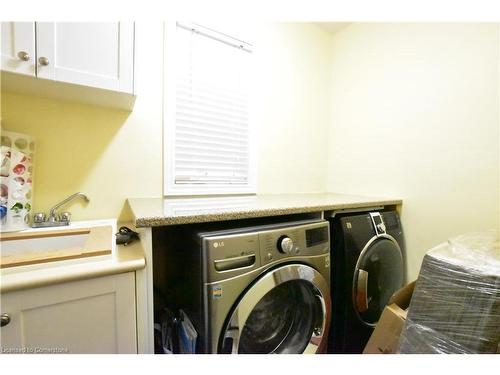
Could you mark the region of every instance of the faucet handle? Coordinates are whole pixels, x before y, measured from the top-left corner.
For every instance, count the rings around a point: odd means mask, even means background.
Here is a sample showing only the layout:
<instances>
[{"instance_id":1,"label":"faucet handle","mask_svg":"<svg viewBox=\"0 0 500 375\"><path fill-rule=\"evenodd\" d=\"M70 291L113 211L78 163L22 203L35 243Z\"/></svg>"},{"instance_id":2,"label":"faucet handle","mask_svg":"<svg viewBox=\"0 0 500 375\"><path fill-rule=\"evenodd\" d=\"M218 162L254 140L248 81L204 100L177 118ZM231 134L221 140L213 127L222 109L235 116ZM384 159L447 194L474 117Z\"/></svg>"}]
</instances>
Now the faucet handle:
<instances>
[{"instance_id":1,"label":"faucet handle","mask_svg":"<svg viewBox=\"0 0 500 375\"><path fill-rule=\"evenodd\" d=\"M38 212L40 213L35 213L33 217L33 222L36 223L42 223L46 221L46 214L42 212Z\"/></svg>"},{"instance_id":2,"label":"faucet handle","mask_svg":"<svg viewBox=\"0 0 500 375\"><path fill-rule=\"evenodd\" d=\"M70 222L71 217L71 213L69 212L62 212L59 217L59 220L62 222Z\"/></svg>"}]
</instances>

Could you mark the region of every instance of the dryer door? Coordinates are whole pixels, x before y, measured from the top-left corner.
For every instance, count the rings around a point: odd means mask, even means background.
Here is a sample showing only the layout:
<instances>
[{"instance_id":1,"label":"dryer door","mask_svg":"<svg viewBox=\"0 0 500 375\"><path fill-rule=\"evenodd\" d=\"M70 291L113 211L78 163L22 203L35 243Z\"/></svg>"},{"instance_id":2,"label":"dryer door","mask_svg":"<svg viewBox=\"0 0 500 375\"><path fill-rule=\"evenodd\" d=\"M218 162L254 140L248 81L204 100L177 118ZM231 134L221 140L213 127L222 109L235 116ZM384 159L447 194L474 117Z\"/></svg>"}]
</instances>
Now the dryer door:
<instances>
[{"instance_id":1,"label":"dryer door","mask_svg":"<svg viewBox=\"0 0 500 375\"><path fill-rule=\"evenodd\" d=\"M380 235L370 240L360 254L354 271L353 288L353 305L355 310L361 321L368 325L373 326L377 323L383 310L393 293L402 287L403 283L403 261L401 249L395 239L388 235Z\"/></svg>"},{"instance_id":2,"label":"dryer door","mask_svg":"<svg viewBox=\"0 0 500 375\"><path fill-rule=\"evenodd\" d=\"M236 306L222 334L219 353L315 353L323 347L328 335L327 331L330 319L331 307L330 293L327 282L322 275L310 266L296 264L279 267L267 273L251 286L242 297Z\"/></svg>"}]
</instances>

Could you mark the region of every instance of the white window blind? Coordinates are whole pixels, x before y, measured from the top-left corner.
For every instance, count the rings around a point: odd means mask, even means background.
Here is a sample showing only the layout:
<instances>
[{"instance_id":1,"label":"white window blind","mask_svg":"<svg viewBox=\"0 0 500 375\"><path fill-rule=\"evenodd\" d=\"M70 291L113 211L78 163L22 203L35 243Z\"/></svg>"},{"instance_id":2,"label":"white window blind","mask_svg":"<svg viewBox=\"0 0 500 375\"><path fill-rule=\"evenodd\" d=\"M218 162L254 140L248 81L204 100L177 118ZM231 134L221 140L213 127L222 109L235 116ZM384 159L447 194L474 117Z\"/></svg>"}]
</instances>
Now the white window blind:
<instances>
[{"instance_id":1,"label":"white window blind","mask_svg":"<svg viewBox=\"0 0 500 375\"><path fill-rule=\"evenodd\" d=\"M250 131L249 118L250 58L251 54L250 45L212 30L200 26L177 23L176 28L175 55L175 108L173 154L173 185L179 189L183 186L197 186L201 188L229 187L234 192L248 187L251 179Z\"/></svg>"}]
</instances>

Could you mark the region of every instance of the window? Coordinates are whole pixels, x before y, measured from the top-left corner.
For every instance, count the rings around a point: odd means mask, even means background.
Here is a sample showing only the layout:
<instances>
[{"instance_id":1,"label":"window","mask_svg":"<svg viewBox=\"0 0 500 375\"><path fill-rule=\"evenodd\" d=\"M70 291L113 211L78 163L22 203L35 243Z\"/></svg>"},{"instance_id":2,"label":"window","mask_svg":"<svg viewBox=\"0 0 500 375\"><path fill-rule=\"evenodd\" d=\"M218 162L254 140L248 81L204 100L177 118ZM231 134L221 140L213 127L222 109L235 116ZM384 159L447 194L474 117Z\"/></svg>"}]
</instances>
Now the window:
<instances>
[{"instance_id":1,"label":"window","mask_svg":"<svg viewBox=\"0 0 500 375\"><path fill-rule=\"evenodd\" d=\"M255 169L254 154L252 149L253 139L249 111L251 76L251 45L219 32L194 24L177 23L166 27L165 82L165 112L164 195L194 195L255 193Z\"/></svg>"}]
</instances>

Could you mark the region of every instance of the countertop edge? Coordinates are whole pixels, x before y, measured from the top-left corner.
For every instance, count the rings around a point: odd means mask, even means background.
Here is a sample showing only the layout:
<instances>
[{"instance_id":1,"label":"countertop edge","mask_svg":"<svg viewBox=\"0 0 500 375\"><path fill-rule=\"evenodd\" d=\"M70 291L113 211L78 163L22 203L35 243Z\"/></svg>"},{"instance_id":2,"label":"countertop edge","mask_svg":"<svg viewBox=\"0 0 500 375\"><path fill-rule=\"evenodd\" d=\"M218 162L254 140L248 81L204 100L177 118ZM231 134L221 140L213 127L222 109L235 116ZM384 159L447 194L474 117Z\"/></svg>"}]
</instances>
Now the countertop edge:
<instances>
[{"instance_id":1,"label":"countertop edge","mask_svg":"<svg viewBox=\"0 0 500 375\"><path fill-rule=\"evenodd\" d=\"M54 272L54 274L49 276L42 275L36 278L36 276L19 280L8 276L2 279L0 286L0 293L3 294L16 291L41 287L69 282L78 281L99 277L135 271L146 267L145 259L135 259L129 261L123 262L116 265L112 265L102 264L107 261L97 261L93 262L95 267L91 270L82 268L76 271L70 268L66 269L61 272ZM26 271L29 272L37 272L35 271Z\"/></svg>"},{"instance_id":2,"label":"countertop edge","mask_svg":"<svg viewBox=\"0 0 500 375\"><path fill-rule=\"evenodd\" d=\"M154 227L189 224L244 219L271 216L278 216L290 214L310 213L314 212L347 209L367 208L375 206L386 205L402 205L402 199L382 199L380 200L368 200L364 202L331 204L327 205L305 206L285 208L260 209L244 211L234 211L187 216L167 217L169 216L135 217L135 227L140 228Z\"/></svg>"},{"instance_id":3,"label":"countertop edge","mask_svg":"<svg viewBox=\"0 0 500 375\"><path fill-rule=\"evenodd\" d=\"M139 240L126 246L113 244L113 248L116 249L114 254L88 258L84 258L51 262L38 265L31 265L0 269L0 292L1 294L69 282L78 281L107 276L140 270L146 268L146 261L143 248ZM135 229L131 222L117 224L121 225L126 225Z\"/></svg>"}]
</instances>

